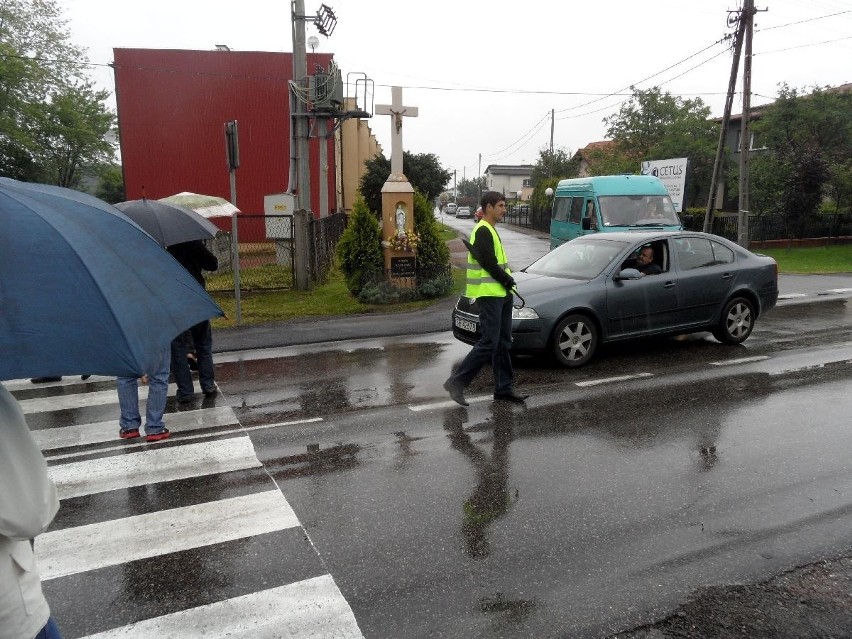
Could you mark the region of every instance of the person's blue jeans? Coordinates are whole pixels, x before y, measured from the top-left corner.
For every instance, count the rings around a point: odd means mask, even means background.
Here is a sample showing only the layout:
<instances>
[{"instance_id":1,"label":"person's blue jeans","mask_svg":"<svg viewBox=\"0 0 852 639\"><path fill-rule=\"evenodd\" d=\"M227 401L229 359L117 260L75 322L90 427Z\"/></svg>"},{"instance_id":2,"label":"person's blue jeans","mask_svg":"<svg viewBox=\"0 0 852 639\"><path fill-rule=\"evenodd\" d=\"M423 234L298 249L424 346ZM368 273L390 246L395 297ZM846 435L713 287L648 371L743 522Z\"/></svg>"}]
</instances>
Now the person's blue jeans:
<instances>
[{"instance_id":1,"label":"person's blue jeans","mask_svg":"<svg viewBox=\"0 0 852 639\"><path fill-rule=\"evenodd\" d=\"M512 341L511 331L512 327L512 308L513 296L509 295L505 297L477 297L481 337L461 363L451 377L452 381L467 387L483 366L490 361L493 373L495 393L505 393L512 390L513 374L510 352Z\"/></svg>"},{"instance_id":2,"label":"person's blue jeans","mask_svg":"<svg viewBox=\"0 0 852 639\"><path fill-rule=\"evenodd\" d=\"M163 420L168 390L169 366L169 347L161 352L155 371L148 372L148 397L146 403L145 435L162 433L166 429ZM138 377L117 377L117 388L120 410L119 424L122 431L139 429L141 425L141 418L139 410Z\"/></svg>"},{"instance_id":3,"label":"person's blue jeans","mask_svg":"<svg viewBox=\"0 0 852 639\"><path fill-rule=\"evenodd\" d=\"M49 618L46 624L36 636L34 639L62 639L58 626L52 617Z\"/></svg>"},{"instance_id":4,"label":"person's blue jeans","mask_svg":"<svg viewBox=\"0 0 852 639\"><path fill-rule=\"evenodd\" d=\"M171 344L171 368L177 387L177 400L187 399L193 395L194 389L192 374L186 355L194 344L198 367L199 382L202 392L208 393L216 390L212 352L212 332L210 320L206 320L193 326L187 331L176 337Z\"/></svg>"}]
</instances>

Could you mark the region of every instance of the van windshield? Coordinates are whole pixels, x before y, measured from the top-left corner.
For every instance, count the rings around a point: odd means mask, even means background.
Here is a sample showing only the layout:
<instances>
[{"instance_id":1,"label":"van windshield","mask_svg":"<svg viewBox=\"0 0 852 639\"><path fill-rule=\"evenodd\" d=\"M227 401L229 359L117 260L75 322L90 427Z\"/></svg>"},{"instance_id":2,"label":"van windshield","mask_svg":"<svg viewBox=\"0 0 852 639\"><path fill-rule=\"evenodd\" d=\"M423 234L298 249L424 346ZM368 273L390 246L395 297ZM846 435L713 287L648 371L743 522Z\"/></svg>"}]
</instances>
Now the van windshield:
<instances>
[{"instance_id":1,"label":"van windshield","mask_svg":"<svg viewBox=\"0 0 852 639\"><path fill-rule=\"evenodd\" d=\"M666 195L622 195L620 196L599 196L600 209L603 225L607 227L631 227L681 225L670 198Z\"/></svg>"},{"instance_id":2,"label":"van windshield","mask_svg":"<svg viewBox=\"0 0 852 639\"><path fill-rule=\"evenodd\" d=\"M581 237L570 241L551 251L526 268L524 272L532 274L573 279L592 279L596 277L623 251L627 244L623 242L611 240L601 240L599 236L594 238L586 237Z\"/></svg>"}]
</instances>

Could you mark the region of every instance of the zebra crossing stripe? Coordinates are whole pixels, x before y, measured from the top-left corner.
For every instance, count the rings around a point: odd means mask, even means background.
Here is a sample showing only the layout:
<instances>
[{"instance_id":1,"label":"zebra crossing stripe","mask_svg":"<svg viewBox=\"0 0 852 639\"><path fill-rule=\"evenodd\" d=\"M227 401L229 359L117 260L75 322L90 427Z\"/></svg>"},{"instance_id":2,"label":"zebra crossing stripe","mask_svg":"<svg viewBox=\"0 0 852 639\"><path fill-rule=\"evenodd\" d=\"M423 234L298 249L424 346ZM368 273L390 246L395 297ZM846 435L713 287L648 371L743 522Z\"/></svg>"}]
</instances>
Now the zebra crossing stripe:
<instances>
[{"instance_id":1,"label":"zebra crossing stripe","mask_svg":"<svg viewBox=\"0 0 852 639\"><path fill-rule=\"evenodd\" d=\"M318 577L138 622L122 627L91 635L83 639L212 639L242 637L257 639L282 639L286 638L321 639L332 637L343 639L363 639L351 609L340 592L330 574Z\"/></svg>"},{"instance_id":2,"label":"zebra crossing stripe","mask_svg":"<svg viewBox=\"0 0 852 639\"><path fill-rule=\"evenodd\" d=\"M42 579L46 580L156 556L300 526L299 521L281 492L276 489L248 495L155 512L44 533L37 538L35 549ZM140 540L139 531L163 531L156 534L147 534Z\"/></svg>"},{"instance_id":3,"label":"zebra crossing stripe","mask_svg":"<svg viewBox=\"0 0 852 639\"><path fill-rule=\"evenodd\" d=\"M115 389L100 391L96 391L88 393L61 395L18 400L19 405L24 414L31 414L95 406L114 403L118 404L118 395ZM148 395L148 385L139 385L139 400L145 400ZM168 396L174 396L177 388L175 384L169 384L168 391Z\"/></svg>"},{"instance_id":4,"label":"zebra crossing stripe","mask_svg":"<svg viewBox=\"0 0 852 639\"><path fill-rule=\"evenodd\" d=\"M48 467L48 474L56 484L60 499L75 497L124 488L257 467L261 466L248 436L230 438L176 446L158 446L130 454L67 463Z\"/></svg>"},{"instance_id":5,"label":"zebra crossing stripe","mask_svg":"<svg viewBox=\"0 0 852 639\"><path fill-rule=\"evenodd\" d=\"M97 444L118 439L119 423L117 419L109 421L31 431L41 450L46 451L59 448ZM230 405L168 414L166 418L169 430L174 433L186 432L197 429L239 424L239 421Z\"/></svg>"}]
</instances>

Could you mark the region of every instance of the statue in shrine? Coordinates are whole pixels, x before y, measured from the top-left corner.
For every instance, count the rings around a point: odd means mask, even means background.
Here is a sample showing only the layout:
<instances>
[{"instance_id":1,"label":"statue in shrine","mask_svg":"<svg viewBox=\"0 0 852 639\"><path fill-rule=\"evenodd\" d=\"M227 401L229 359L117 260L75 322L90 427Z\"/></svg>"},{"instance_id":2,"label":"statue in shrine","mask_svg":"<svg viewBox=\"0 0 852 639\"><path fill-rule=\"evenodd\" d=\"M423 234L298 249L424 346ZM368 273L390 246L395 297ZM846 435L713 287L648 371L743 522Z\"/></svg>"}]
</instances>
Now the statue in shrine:
<instances>
[{"instance_id":1,"label":"statue in shrine","mask_svg":"<svg viewBox=\"0 0 852 639\"><path fill-rule=\"evenodd\" d=\"M404 209L400 203L396 209L395 218L397 234L404 234L405 230L406 214Z\"/></svg>"}]
</instances>

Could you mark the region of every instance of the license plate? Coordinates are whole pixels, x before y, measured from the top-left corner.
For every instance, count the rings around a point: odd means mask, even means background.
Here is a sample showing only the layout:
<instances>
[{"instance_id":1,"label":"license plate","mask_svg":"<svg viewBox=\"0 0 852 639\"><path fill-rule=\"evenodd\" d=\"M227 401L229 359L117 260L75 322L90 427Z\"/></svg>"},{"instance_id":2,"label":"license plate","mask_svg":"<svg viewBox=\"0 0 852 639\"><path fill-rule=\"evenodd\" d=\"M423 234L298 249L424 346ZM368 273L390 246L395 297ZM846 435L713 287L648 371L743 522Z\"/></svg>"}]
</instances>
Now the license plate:
<instances>
[{"instance_id":1,"label":"license plate","mask_svg":"<svg viewBox=\"0 0 852 639\"><path fill-rule=\"evenodd\" d=\"M477 325L476 323L459 317L455 317L454 320L455 326L462 330L464 330L473 333L477 333Z\"/></svg>"}]
</instances>

